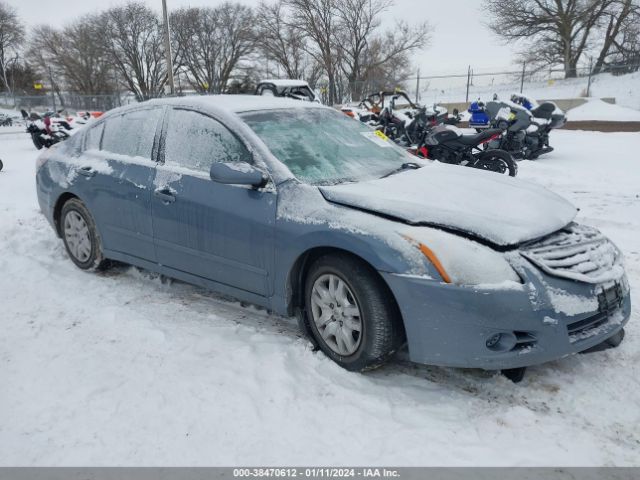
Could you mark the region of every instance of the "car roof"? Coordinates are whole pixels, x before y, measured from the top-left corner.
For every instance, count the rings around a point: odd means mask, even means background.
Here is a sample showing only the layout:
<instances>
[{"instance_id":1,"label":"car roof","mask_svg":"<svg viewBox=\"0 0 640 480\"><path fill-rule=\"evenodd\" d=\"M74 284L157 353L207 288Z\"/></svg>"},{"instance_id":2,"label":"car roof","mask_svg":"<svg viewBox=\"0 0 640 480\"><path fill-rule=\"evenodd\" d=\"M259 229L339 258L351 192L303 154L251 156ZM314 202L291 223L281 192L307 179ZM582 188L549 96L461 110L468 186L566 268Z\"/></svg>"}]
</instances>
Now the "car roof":
<instances>
[{"instance_id":1,"label":"car roof","mask_svg":"<svg viewBox=\"0 0 640 480\"><path fill-rule=\"evenodd\" d=\"M259 84L263 84L268 83L272 84L276 86L284 87L309 86L307 82L303 80L295 79L264 79L259 82Z\"/></svg>"},{"instance_id":2,"label":"car roof","mask_svg":"<svg viewBox=\"0 0 640 480\"><path fill-rule=\"evenodd\" d=\"M148 104L165 105L177 105L231 113L238 113L254 111L284 109L317 108L329 108L315 102L308 102L286 98L252 95L191 95L193 96L173 97L168 97L149 101Z\"/></svg>"}]
</instances>

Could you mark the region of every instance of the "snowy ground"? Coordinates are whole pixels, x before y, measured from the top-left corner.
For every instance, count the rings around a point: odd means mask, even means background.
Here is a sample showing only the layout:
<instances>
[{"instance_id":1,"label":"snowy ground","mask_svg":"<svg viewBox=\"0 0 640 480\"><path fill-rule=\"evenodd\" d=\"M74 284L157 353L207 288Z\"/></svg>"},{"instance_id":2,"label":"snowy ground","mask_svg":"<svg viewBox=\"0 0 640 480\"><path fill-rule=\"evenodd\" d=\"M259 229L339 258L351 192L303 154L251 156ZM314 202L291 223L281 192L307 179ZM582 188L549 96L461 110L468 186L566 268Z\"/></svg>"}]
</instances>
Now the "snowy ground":
<instances>
[{"instance_id":1,"label":"snowy ground","mask_svg":"<svg viewBox=\"0 0 640 480\"><path fill-rule=\"evenodd\" d=\"M402 360L369 374L346 373L321 354L313 353L299 336L294 323L220 298L209 292L182 283L165 284L147 272L124 267L101 274L83 273L67 259L62 245L38 211L34 188L34 148L26 134L0 135L0 156L6 165L0 176L0 287L2 302L0 329L0 465L225 465L236 464L551 465L640 465L640 310L635 306L624 343L617 350L576 356L531 369L524 381L516 386L503 377L484 372L416 366ZM551 135L557 151L538 161L520 163L520 176L543 184L573 200L581 209L580 220L603 229L625 252L632 291L640 292L640 134L615 134L563 131Z\"/></svg>"}]
</instances>

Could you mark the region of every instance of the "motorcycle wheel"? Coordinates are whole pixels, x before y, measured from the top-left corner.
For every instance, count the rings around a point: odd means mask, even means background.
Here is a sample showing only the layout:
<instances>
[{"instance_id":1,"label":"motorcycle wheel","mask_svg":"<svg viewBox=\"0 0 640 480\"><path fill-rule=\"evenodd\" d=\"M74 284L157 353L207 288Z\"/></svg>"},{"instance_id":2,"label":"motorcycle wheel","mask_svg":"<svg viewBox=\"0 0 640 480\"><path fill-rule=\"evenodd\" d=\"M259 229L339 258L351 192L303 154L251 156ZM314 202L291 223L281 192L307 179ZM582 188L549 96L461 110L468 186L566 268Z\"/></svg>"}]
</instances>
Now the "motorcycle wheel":
<instances>
[{"instance_id":1,"label":"motorcycle wheel","mask_svg":"<svg viewBox=\"0 0 640 480\"><path fill-rule=\"evenodd\" d=\"M3 167L3 163L0 159L0 171L2 171Z\"/></svg>"},{"instance_id":2,"label":"motorcycle wheel","mask_svg":"<svg viewBox=\"0 0 640 480\"><path fill-rule=\"evenodd\" d=\"M39 150L43 148L44 145L43 144L38 134L32 133L31 135L34 146Z\"/></svg>"},{"instance_id":3,"label":"motorcycle wheel","mask_svg":"<svg viewBox=\"0 0 640 480\"><path fill-rule=\"evenodd\" d=\"M485 151L480 154L474 164L470 165L475 168L486 170L501 174L507 174L513 177L517 176L517 163L509 153L503 150L494 149Z\"/></svg>"}]
</instances>

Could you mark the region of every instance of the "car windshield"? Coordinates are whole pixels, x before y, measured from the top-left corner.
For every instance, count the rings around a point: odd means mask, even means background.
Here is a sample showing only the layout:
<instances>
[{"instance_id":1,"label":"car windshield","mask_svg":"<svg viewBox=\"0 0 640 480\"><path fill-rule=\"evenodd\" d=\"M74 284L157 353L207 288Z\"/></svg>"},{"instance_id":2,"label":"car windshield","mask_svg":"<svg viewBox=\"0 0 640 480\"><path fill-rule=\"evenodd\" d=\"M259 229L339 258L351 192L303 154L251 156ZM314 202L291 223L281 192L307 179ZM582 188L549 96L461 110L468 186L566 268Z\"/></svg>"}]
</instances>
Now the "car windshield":
<instances>
[{"instance_id":1,"label":"car windshield","mask_svg":"<svg viewBox=\"0 0 640 480\"><path fill-rule=\"evenodd\" d=\"M301 181L316 185L324 185L360 181L384 176L401 169L403 165L416 160L383 135L374 131L362 123L332 109L314 108L294 108L296 109L248 112L241 115L243 119L268 147L273 154Z\"/></svg>"}]
</instances>

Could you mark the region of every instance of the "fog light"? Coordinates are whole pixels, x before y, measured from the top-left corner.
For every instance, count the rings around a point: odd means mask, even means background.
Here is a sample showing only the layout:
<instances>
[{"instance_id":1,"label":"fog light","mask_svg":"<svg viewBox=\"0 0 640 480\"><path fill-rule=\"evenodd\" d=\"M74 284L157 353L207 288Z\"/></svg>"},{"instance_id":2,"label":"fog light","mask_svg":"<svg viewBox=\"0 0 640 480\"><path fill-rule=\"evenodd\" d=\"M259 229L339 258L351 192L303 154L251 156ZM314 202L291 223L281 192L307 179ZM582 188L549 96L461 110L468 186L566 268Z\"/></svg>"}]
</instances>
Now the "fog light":
<instances>
[{"instance_id":1,"label":"fog light","mask_svg":"<svg viewBox=\"0 0 640 480\"><path fill-rule=\"evenodd\" d=\"M502 337L502 333L497 333L489 337L486 341L486 347L490 349L491 349L497 345L500 341Z\"/></svg>"}]
</instances>

